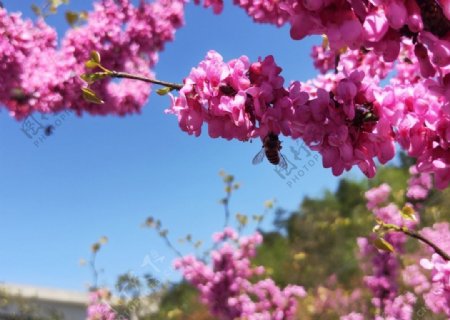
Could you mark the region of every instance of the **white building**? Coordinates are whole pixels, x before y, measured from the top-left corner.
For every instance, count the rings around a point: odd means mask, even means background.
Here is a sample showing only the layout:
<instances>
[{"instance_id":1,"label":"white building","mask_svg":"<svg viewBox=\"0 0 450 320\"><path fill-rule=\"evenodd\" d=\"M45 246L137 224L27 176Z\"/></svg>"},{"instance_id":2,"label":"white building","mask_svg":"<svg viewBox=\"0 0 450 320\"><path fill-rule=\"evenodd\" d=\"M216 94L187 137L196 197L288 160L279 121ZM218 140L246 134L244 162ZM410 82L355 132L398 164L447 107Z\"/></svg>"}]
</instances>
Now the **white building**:
<instances>
[{"instance_id":1,"label":"white building","mask_svg":"<svg viewBox=\"0 0 450 320\"><path fill-rule=\"evenodd\" d=\"M88 293L38 287L26 285L6 284L0 283L0 320L28 320L44 318L47 319L57 319L54 315L62 316L62 319L69 320L86 320L86 310L88 303ZM28 317L22 317L20 316L27 313ZM31 319L28 315L32 315Z\"/></svg>"},{"instance_id":2,"label":"white building","mask_svg":"<svg viewBox=\"0 0 450 320\"><path fill-rule=\"evenodd\" d=\"M0 282L0 320L86 320L86 311L89 301L89 297L88 292L79 292L59 289L38 287L28 285L6 284ZM157 311L160 298L160 294L155 294L150 298L140 300L140 307L126 317L128 320L137 320L136 311L140 314L150 314ZM112 297L113 304L117 305L120 300L116 297Z\"/></svg>"}]
</instances>

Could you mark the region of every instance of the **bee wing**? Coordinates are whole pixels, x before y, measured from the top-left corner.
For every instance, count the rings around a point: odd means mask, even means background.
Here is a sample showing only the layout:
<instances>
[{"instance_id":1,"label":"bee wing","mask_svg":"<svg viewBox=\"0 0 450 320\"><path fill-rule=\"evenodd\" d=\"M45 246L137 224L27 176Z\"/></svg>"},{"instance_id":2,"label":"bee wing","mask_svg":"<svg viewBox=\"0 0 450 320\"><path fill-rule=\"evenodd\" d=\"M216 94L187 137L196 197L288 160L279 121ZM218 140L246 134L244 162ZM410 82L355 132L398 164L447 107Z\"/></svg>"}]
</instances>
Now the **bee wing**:
<instances>
[{"instance_id":1,"label":"bee wing","mask_svg":"<svg viewBox=\"0 0 450 320\"><path fill-rule=\"evenodd\" d=\"M252 164L256 165L257 164L261 163L264 158L265 154L265 150L263 147L255 156L252 161Z\"/></svg>"},{"instance_id":2,"label":"bee wing","mask_svg":"<svg viewBox=\"0 0 450 320\"><path fill-rule=\"evenodd\" d=\"M286 170L288 166L287 160L286 159L284 155L280 153L280 161L278 165L282 168Z\"/></svg>"}]
</instances>

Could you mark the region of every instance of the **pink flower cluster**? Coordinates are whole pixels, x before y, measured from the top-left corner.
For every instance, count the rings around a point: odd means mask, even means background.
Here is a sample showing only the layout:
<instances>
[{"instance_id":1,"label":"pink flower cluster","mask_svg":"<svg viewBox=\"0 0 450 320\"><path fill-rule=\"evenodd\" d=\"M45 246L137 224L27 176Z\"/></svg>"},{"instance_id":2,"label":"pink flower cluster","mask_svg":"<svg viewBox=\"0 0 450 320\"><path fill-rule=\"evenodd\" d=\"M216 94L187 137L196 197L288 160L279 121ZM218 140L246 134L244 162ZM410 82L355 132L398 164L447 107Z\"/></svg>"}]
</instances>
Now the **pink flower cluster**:
<instances>
[{"instance_id":1,"label":"pink flower cluster","mask_svg":"<svg viewBox=\"0 0 450 320\"><path fill-rule=\"evenodd\" d=\"M423 268L431 271L431 286L429 291L424 294L424 299L428 307L435 313L442 313L450 317L450 261L445 261L442 257L437 254L433 254L431 260L423 259L419 262Z\"/></svg>"},{"instance_id":2,"label":"pink flower cluster","mask_svg":"<svg viewBox=\"0 0 450 320\"><path fill-rule=\"evenodd\" d=\"M334 175L339 175L345 170L349 170L356 164L367 177L374 177L376 170L375 157L383 164L392 159L395 153L394 136L389 121L384 115L384 111L375 100L374 94L376 89L372 83L364 81L364 72L354 71L349 76L339 75L330 75L321 79L326 81L318 86L327 89L317 89L315 93L310 91L315 98L310 100L302 106L296 106L294 117L296 117L292 123L293 129L293 138L301 137L311 149L319 151L323 157L323 166L327 168L331 167Z\"/></svg>"},{"instance_id":3,"label":"pink flower cluster","mask_svg":"<svg viewBox=\"0 0 450 320\"><path fill-rule=\"evenodd\" d=\"M363 49L358 49L354 50L348 49L341 53L337 53L326 46L322 45L317 45L312 47L311 57L312 57L315 68L324 74L332 70L346 74L350 74L352 71L356 70L364 72L365 76L373 79L370 80L377 83L381 80L386 78L395 65L391 62L384 62L374 51L370 51Z\"/></svg>"},{"instance_id":4,"label":"pink flower cluster","mask_svg":"<svg viewBox=\"0 0 450 320\"><path fill-rule=\"evenodd\" d=\"M219 137L244 141L254 137L259 137L263 138L269 133L290 135L288 122L292 112L292 103L288 96L287 90L283 88L284 79L280 76L281 68L276 65L272 56L251 64L246 56L225 63L221 55L211 50L197 68L193 68L190 74L185 80L178 97L172 97L171 107L165 112L177 115L181 129L196 136L200 135L203 123L208 123L208 134L213 138Z\"/></svg>"},{"instance_id":5,"label":"pink flower cluster","mask_svg":"<svg viewBox=\"0 0 450 320\"><path fill-rule=\"evenodd\" d=\"M185 256L175 261L175 267L182 270L184 279L194 285L199 291L202 302L206 304L212 314L220 319L229 320L240 318L252 320L272 320L293 319L296 312L297 299L307 294L301 286L290 285L283 289L279 288L272 279L265 279L254 282L249 281L254 277L261 276L265 272L263 267L252 267L250 259L256 255L256 246L262 242L262 237L258 232L251 236L238 238L237 234L232 230L228 228L222 233L217 234L213 237L220 248L211 252L212 264L208 265L192 256ZM232 245L233 241L237 246Z\"/></svg>"},{"instance_id":6,"label":"pink flower cluster","mask_svg":"<svg viewBox=\"0 0 450 320\"><path fill-rule=\"evenodd\" d=\"M385 112L386 116L394 129L396 134L395 138L408 155L417 159L417 171L420 173L434 173L436 187L442 189L446 187L450 181L450 151L449 147L450 117L449 109L444 105L445 101L443 96L435 94L436 83L430 80L426 83L419 83L415 85L403 86L388 86L376 97Z\"/></svg>"},{"instance_id":7,"label":"pink flower cluster","mask_svg":"<svg viewBox=\"0 0 450 320\"><path fill-rule=\"evenodd\" d=\"M292 0L280 0L276 1L270 0L233 0L233 3L239 6L245 10L249 16L251 16L255 22L262 23L268 23L273 24L279 27L285 24L289 19L289 13L284 9L283 4Z\"/></svg>"},{"instance_id":8,"label":"pink flower cluster","mask_svg":"<svg viewBox=\"0 0 450 320\"><path fill-rule=\"evenodd\" d=\"M110 305L108 304L107 299L109 292L101 289L90 293L89 298L89 305L87 309L87 320L114 320L118 319L116 313Z\"/></svg>"},{"instance_id":9,"label":"pink flower cluster","mask_svg":"<svg viewBox=\"0 0 450 320\"><path fill-rule=\"evenodd\" d=\"M102 81L93 85L93 89L107 102L102 105L91 104L82 100L80 88L83 84L79 76L86 71L84 65L92 49L98 51L102 58L102 64L111 69L150 75L150 69L157 62L158 54L164 47L164 43L173 40L175 29L183 24L184 0L169 1L161 0L151 3L142 2L138 7L134 7L129 0L104 0L94 5L94 11L89 13L86 25L69 30L61 41L61 47L57 49L56 32L39 19L35 25L29 20L23 21L19 14L9 14L6 9L0 8L0 84L0 103L8 108L11 115L19 119L25 117L34 111L43 112L58 112L65 108L75 110L79 115L84 111L94 114L112 114L122 115L138 112L144 104L149 94L149 85L138 81L124 80L120 82Z\"/></svg>"},{"instance_id":10,"label":"pink flower cluster","mask_svg":"<svg viewBox=\"0 0 450 320\"><path fill-rule=\"evenodd\" d=\"M391 187L386 183L384 183L380 185L380 186L372 188L366 192L365 193L365 197L367 201L367 207L369 210L373 210L377 208L382 204L387 201L389 196L391 192Z\"/></svg>"},{"instance_id":11,"label":"pink flower cluster","mask_svg":"<svg viewBox=\"0 0 450 320\"><path fill-rule=\"evenodd\" d=\"M441 313L450 318L450 262L445 260L437 254L432 252L431 248L427 246L428 254L431 254L431 259L425 258L421 258L420 263L421 269L415 264L408 266L403 273L404 282L413 287L416 293L422 295L426 305L433 313L437 314ZM424 237L440 247L445 253L450 254L450 225L447 223L438 223L430 227L425 228L419 233Z\"/></svg>"},{"instance_id":12,"label":"pink flower cluster","mask_svg":"<svg viewBox=\"0 0 450 320\"><path fill-rule=\"evenodd\" d=\"M422 200L426 199L433 185L432 180L431 174L427 173L419 173L415 165L410 167L409 171L411 175L410 179L408 179L407 198L417 200Z\"/></svg>"},{"instance_id":13,"label":"pink flower cluster","mask_svg":"<svg viewBox=\"0 0 450 320\"><path fill-rule=\"evenodd\" d=\"M270 133L302 138L311 149L319 151L323 157L323 165L327 168L331 167L334 175L339 175L345 170L350 170L355 164L369 177L373 177L376 171L374 157L384 164L393 157L395 152L394 145L394 135L388 120L374 98L374 87L363 81L364 73L356 71L347 76L330 80L328 87L330 92L320 89L312 89L307 93L299 82L293 82L286 90L283 86L284 80L280 75L281 68L277 66L271 56L251 64L246 56L226 63L218 53L210 51L205 59L187 77L178 97L172 97L171 107L166 111L177 116L181 129L191 134L200 135L203 123L207 123L209 135L214 138L220 137L244 141L254 137L264 138Z\"/></svg>"},{"instance_id":14,"label":"pink flower cluster","mask_svg":"<svg viewBox=\"0 0 450 320\"><path fill-rule=\"evenodd\" d=\"M384 305L384 316L376 315L373 320L409 320L413 319L414 311L413 307L416 301L416 297L411 293L409 292L403 295L400 295L391 300L386 300L386 305ZM340 317L340 320L361 320L368 319L364 315L360 313L353 312L345 316Z\"/></svg>"},{"instance_id":15,"label":"pink flower cluster","mask_svg":"<svg viewBox=\"0 0 450 320\"><path fill-rule=\"evenodd\" d=\"M56 101L62 101L62 97L58 93L51 90L55 85L57 81L55 75L47 72L43 73L38 72L34 73L31 71L39 71L46 63L41 56L54 56L57 36L56 31L47 26L44 21L40 20L35 25L29 20L25 21L21 19L21 13L8 14L5 9L0 8L0 59L0 103L6 105L11 111L11 115L20 118L28 115L39 100L47 100L43 107L37 106L38 110L49 111L48 103ZM46 92L33 92L37 88ZM50 67L54 70L55 66L52 63Z\"/></svg>"},{"instance_id":16,"label":"pink flower cluster","mask_svg":"<svg viewBox=\"0 0 450 320\"><path fill-rule=\"evenodd\" d=\"M324 0L308 1L283 0L277 1L241 1L235 0L234 3L240 5L255 21L275 24L279 26L289 21L291 26L290 35L295 40L299 40L311 35L318 35L325 34L329 40L331 50L336 52L345 47L358 50L362 47L373 50L377 56L381 57L387 62L392 62L398 57L402 39L411 39L417 44L415 52L421 63L427 65L428 75L434 74L435 70L448 65L450 43L447 38L450 28L448 17L449 8L447 0L442 0L439 5L434 1L395 0L367 1Z\"/></svg>"},{"instance_id":17,"label":"pink flower cluster","mask_svg":"<svg viewBox=\"0 0 450 320\"><path fill-rule=\"evenodd\" d=\"M450 22L448 18L449 7L448 2L400 0L392 1L346 1L342 0L298 1L283 0L272 4L279 9L271 12L277 13L281 25L286 19L286 13L291 25L290 33L293 39L300 39L313 34L325 34L328 40L329 46L314 46L312 55L316 67L323 73L335 68L338 53L346 52L340 55L337 71L348 74L355 69L364 72L367 79L371 78L372 85L385 78L393 67L393 62L401 55L396 67L398 73L391 79L391 83L399 88L387 88L381 95L390 95L393 89L400 97L395 101L401 105L401 100L407 99L406 103L415 105L406 109L401 117L396 110L396 104L388 105L383 104L376 93L376 100L380 105L377 110L381 119L385 113L390 121L381 125L386 132L390 126L399 131L395 138L400 140L401 146L408 149L412 139L416 146L424 145L408 155L416 157L420 154L418 169L421 173L430 172L435 174L437 187L444 188L450 183L450 176L446 133L450 95ZM333 77L320 77L314 84L327 91L332 91L334 82L343 79L337 76ZM273 17L269 18L259 10L254 12L246 10L252 18L263 17L258 21L272 23L277 20ZM415 101L429 100L426 104L432 112L417 112ZM373 175L373 164L369 161L364 164L362 169L369 177ZM335 174L348 167L345 159L334 170ZM396 127L402 119L409 116L412 112L418 119L404 119L401 129ZM383 150L392 154L392 149L384 146ZM408 124L415 125L414 132L410 131ZM334 158L338 155L327 150ZM388 117L390 112L398 118ZM253 8L252 2L244 1ZM427 84L423 84L426 78L430 79ZM328 162L324 157L324 163Z\"/></svg>"},{"instance_id":18,"label":"pink flower cluster","mask_svg":"<svg viewBox=\"0 0 450 320\"><path fill-rule=\"evenodd\" d=\"M417 299L415 295L409 292L398 296L391 300L386 300L384 307L384 316L376 316L374 320L412 320L414 315L414 306Z\"/></svg>"},{"instance_id":19,"label":"pink flower cluster","mask_svg":"<svg viewBox=\"0 0 450 320\"><path fill-rule=\"evenodd\" d=\"M203 5L205 8L212 7L213 11L215 14L219 14L222 12L223 8L223 0L204 0ZM196 4L200 4L201 2L201 0L194 0L195 5Z\"/></svg>"},{"instance_id":20,"label":"pink flower cluster","mask_svg":"<svg viewBox=\"0 0 450 320\"><path fill-rule=\"evenodd\" d=\"M364 308L365 306L360 304L363 297L363 293L361 289L356 289L349 293L341 288L336 288L330 289L325 287L319 286L317 290L312 308L314 310L314 314L321 315L328 313L331 310L336 311L339 315L346 311L349 311Z\"/></svg>"},{"instance_id":21,"label":"pink flower cluster","mask_svg":"<svg viewBox=\"0 0 450 320\"><path fill-rule=\"evenodd\" d=\"M340 317L340 320L363 320L365 319L363 314L355 312L353 312L347 315L343 316Z\"/></svg>"}]
</instances>

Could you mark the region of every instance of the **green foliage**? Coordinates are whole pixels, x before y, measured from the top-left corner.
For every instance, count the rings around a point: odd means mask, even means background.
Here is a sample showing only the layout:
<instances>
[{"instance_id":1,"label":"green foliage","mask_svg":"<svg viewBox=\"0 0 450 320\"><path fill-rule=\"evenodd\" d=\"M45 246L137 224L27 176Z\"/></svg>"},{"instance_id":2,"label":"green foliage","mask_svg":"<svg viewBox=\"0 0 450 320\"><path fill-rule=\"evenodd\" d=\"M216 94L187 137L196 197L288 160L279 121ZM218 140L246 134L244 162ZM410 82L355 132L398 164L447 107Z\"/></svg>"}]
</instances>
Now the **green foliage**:
<instances>
[{"instance_id":1,"label":"green foliage","mask_svg":"<svg viewBox=\"0 0 450 320\"><path fill-rule=\"evenodd\" d=\"M170 286L161 299L160 308L157 313L140 318L143 320L166 320L171 318L176 319L191 320L215 320L208 312L204 306L200 303L196 289L184 282ZM175 314L181 314L183 317L171 316L178 310L180 311Z\"/></svg>"},{"instance_id":2,"label":"green foliage","mask_svg":"<svg viewBox=\"0 0 450 320\"><path fill-rule=\"evenodd\" d=\"M264 265L266 271L266 275L271 277L276 282L283 285L287 285L286 270L290 270L294 273L297 273L298 266L297 262L293 258L294 252L290 250L288 240L279 233L277 232L272 232L268 233L264 233L264 244L258 248L257 256L254 261L254 265Z\"/></svg>"}]
</instances>

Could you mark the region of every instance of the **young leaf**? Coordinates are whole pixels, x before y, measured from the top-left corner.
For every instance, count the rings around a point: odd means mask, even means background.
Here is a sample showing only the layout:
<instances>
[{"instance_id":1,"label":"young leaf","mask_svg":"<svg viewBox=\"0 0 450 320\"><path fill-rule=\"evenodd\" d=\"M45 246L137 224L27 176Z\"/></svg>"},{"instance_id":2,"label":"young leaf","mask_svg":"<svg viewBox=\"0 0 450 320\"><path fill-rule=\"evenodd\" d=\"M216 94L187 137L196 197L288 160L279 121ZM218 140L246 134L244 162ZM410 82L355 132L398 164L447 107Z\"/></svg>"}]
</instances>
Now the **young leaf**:
<instances>
[{"instance_id":1,"label":"young leaf","mask_svg":"<svg viewBox=\"0 0 450 320\"><path fill-rule=\"evenodd\" d=\"M93 253L94 253L98 252L101 246L101 244L99 243L94 243L93 245L92 243L91 250Z\"/></svg>"},{"instance_id":2,"label":"young leaf","mask_svg":"<svg viewBox=\"0 0 450 320\"><path fill-rule=\"evenodd\" d=\"M99 52L95 51L94 49L92 52L91 50L90 56L91 60L97 63L98 64L100 64L101 60L101 58Z\"/></svg>"},{"instance_id":3,"label":"young leaf","mask_svg":"<svg viewBox=\"0 0 450 320\"><path fill-rule=\"evenodd\" d=\"M79 19L83 20L87 20L88 18L88 12L86 11L81 11L79 14Z\"/></svg>"},{"instance_id":4,"label":"young leaf","mask_svg":"<svg viewBox=\"0 0 450 320\"><path fill-rule=\"evenodd\" d=\"M96 94L95 92L88 88L82 88L82 95L84 99L88 102L96 104L102 104L105 102L99 98Z\"/></svg>"},{"instance_id":5,"label":"young leaf","mask_svg":"<svg viewBox=\"0 0 450 320\"><path fill-rule=\"evenodd\" d=\"M168 87L164 87L159 89L155 92L159 95L163 96L167 94L171 91L172 91L172 88Z\"/></svg>"},{"instance_id":6,"label":"young leaf","mask_svg":"<svg viewBox=\"0 0 450 320\"><path fill-rule=\"evenodd\" d=\"M36 16L41 16L42 14L41 8L34 4L33 5L32 3L31 8L34 14L38 15Z\"/></svg>"},{"instance_id":7,"label":"young leaf","mask_svg":"<svg viewBox=\"0 0 450 320\"><path fill-rule=\"evenodd\" d=\"M100 244L106 244L108 242L108 238L106 236L102 236L99 241Z\"/></svg>"},{"instance_id":8,"label":"young leaf","mask_svg":"<svg viewBox=\"0 0 450 320\"><path fill-rule=\"evenodd\" d=\"M91 69L96 68L98 65L98 63L92 60L87 60L85 64L86 68Z\"/></svg>"},{"instance_id":9,"label":"young leaf","mask_svg":"<svg viewBox=\"0 0 450 320\"><path fill-rule=\"evenodd\" d=\"M387 241L383 238L376 238L373 242L374 246L378 249L383 251L392 252L392 253L395 251L393 246Z\"/></svg>"},{"instance_id":10,"label":"young leaf","mask_svg":"<svg viewBox=\"0 0 450 320\"><path fill-rule=\"evenodd\" d=\"M237 213L239 214L236 214L236 220L238 221L239 225L243 226L247 225L248 221L248 217L245 215L241 214Z\"/></svg>"},{"instance_id":11,"label":"young leaf","mask_svg":"<svg viewBox=\"0 0 450 320\"><path fill-rule=\"evenodd\" d=\"M295 261L300 261L305 259L306 257L306 253L304 252L299 252L293 255L294 262Z\"/></svg>"},{"instance_id":12,"label":"young leaf","mask_svg":"<svg viewBox=\"0 0 450 320\"><path fill-rule=\"evenodd\" d=\"M67 23L72 27L74 27L76 23L79 19L79 14L77 12L71 11L66 11L65 16Z\"/></svg>"},{"instance_id":13,"label":"young leaf","mask_svg":"<svg viewBox=\"0 0 450 320\"><path fill-rule=\"evenodd\" d=\"M69 1L59 0L52 0L48 1L50 2L50 10L52 13L56 13L57 8L61 5L63 4L67 4L68 2Z\"/></svg>"},{"instance_id":14,"label":"young leaf","mask_svg":"<svg viewBox=\"0 0 450 320\"><path fill-rule=\"evenodd\" d=\"M402 209L401 212L401 214L403 218L415 221L417 220L414 209L409 205L405 205Z\"/></svg>"}]
</instances>

